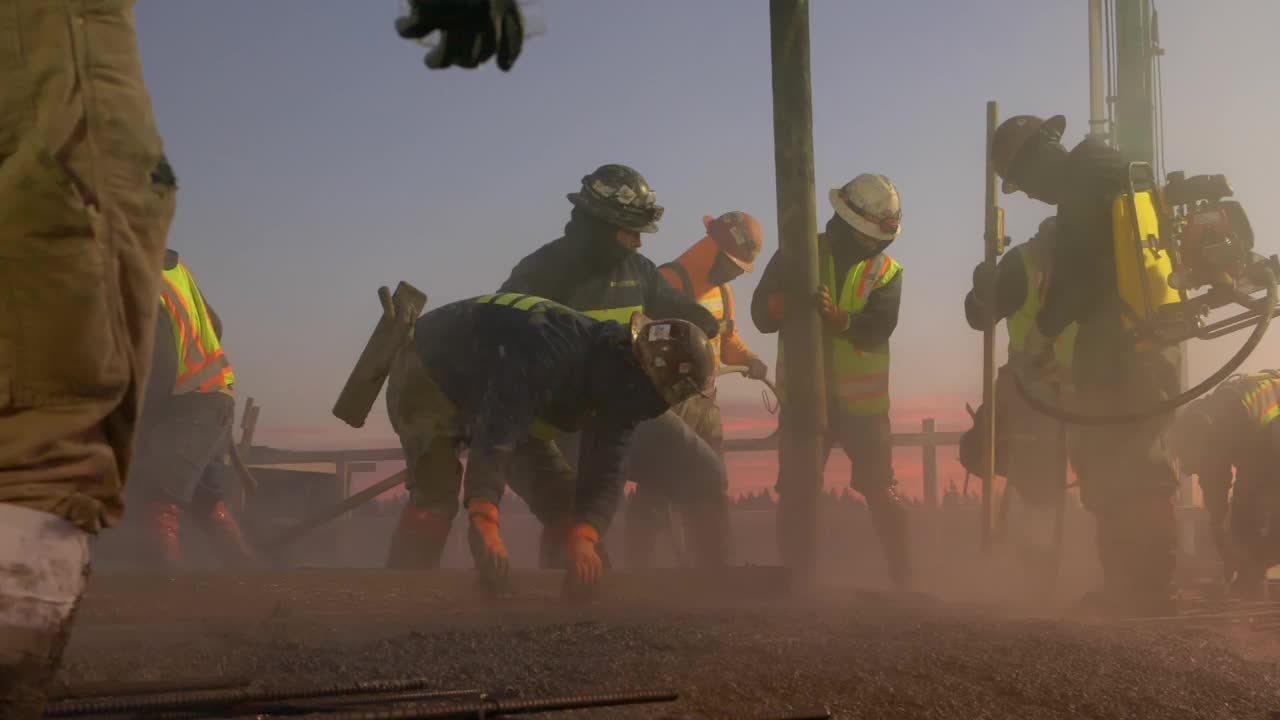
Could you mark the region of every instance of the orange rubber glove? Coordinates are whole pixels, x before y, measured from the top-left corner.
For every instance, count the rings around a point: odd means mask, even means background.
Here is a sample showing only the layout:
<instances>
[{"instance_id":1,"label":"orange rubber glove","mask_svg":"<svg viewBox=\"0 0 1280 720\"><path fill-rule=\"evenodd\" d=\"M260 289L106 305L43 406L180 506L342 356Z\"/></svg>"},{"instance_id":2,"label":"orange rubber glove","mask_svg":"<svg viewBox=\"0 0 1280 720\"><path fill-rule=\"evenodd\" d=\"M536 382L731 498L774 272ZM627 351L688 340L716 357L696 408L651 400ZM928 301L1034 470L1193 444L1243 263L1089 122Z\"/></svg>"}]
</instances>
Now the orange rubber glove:
<instances>
[{"instance_id":1,"label":"orange rubber glove","mask_svg":"<svg viewBox=\"0 0 1280 720\"><path fill-rule=\"evenodd\" d=\"M831 329L837 332L843 332L849 328L851 321L851 315L837 306L834 302L827 287L822 285L815 293L814 300L820 314Z\"/></svg>"},{"instance_id":2,"label":"orange rubber glove","mask_svg":"<svg viewBox=\"0 0 1280 720\"><path fill-rule=\"evenodd\" d=\"M782 321L785 317L785 295L779 291L768 296L767 303L768 313L770 317L776 321Z\"/></svg>"},{"instance_id":3,"label":"orange rubber glove","mask_svg":"<svg viewBox=\"0 0 1280 720\"><path fill-rule=\"evenodd\" d=\"M476 568L480 571L482 579L488 582L498 582L506 577L509 566L509 557L499 531L499 514L497 506L487 500L473 499L468 504L470 519L468 538Z\"/></svg>"},{"instance_id":4,"label":"orange rubber glove","mask_svg":"<svg viewBox=\"0 0 1280 720\"><path fill-rule=\"evenodd\" d=\"M587 523L578 523L570 532L568 538L568 549L572 566L572 571L575 575L575 580L582 585L593 586L599 581L603 566L602 560L596 550L599 539L599 534L595 527Z\"/></svg>"}]
</instances>

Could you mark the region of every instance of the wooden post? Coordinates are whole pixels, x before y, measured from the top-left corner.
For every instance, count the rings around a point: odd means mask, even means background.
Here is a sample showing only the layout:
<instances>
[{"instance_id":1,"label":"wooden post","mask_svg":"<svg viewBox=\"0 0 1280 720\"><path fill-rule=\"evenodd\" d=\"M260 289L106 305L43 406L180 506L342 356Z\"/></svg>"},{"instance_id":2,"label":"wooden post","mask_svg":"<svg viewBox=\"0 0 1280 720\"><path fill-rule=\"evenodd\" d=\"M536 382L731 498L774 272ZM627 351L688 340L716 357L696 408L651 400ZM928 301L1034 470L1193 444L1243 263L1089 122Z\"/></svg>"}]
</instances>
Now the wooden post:
<instances>
[{"instance_id":1,"label":"wooden post","mask_svg":"<svg viewBox=\"0 0 1280 720\"><path fill-rule=\"evenodd\" d=\"M921 446L922 454L922 467L924 503L927 510L935 510L938 506L937 446L934 441L936 423L934 418L927 418L922 420L922 433L924 440Z\"/></svg>"},{"instance_id":2,"label":"wooden post","mask_svg":"<svg viewBox=\"0 0 1280 720\"><path fill-rule=\"evenodd\" d=\"M818 313L804 310L812 306L812 296L819 284L812 117L808 0L769 0L778 233L788 313L781 329L781 340L786 348L785 370L787 403L783 406L779 458L781 481L778 514L778 541L783 563L793 568L800 588L816 581L818 504L823 482L823 449L826 427L825 386L821 323Z\"/></svg>"},{"instance_id":3,"label":"wooden post","mask_svg":"<svg viewBox=\"0 0 1280 720\"><path fill-rule=\"evenodd\" d=\"M990 549L992 530L992 510L996 457L996 316L996 279L995 266L1004 249L1003 210L998 206L999 182L990 155L991 143L999 121L998 102L987 101L987 137L986 148L984 260L990 271L982 289L987 315L984 325L983 402L987 410L982 434L985 460L985 471L982 478L980 545L984 551Z\"/></svg>"}]
</instances>

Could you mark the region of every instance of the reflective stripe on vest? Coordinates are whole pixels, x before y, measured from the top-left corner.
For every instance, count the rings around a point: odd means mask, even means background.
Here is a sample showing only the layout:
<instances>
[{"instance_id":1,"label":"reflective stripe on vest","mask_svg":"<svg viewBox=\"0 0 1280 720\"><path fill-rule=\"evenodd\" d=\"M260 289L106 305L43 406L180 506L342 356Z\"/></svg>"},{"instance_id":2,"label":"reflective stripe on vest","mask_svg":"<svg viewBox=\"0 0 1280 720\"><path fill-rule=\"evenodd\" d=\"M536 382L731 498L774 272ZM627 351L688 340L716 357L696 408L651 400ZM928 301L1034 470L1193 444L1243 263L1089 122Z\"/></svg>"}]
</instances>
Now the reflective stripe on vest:
<instances>
[{"instance_id":1,"label":"reflective stripe on vest","mask_svg":"<svg viewBox=\"0 0 1280 720\"><path fill-rule=\"evenodd\" d=\"M1027 337L1035 326L1036 320L1045 299L1048 287L1048 274L1041 266L1041 258L1037 252L1025 244L1018 253L1025 272L1027 290L1023 305L1006 320L1009 338L1008 357L1012 360L1024 351ZM1064 330L1055 340L1054 348L1055 364L1060 370L1071 370L1075 340L1079 327L1073 323Z\"/></svg>"},{"instance_id":2,"label":"reflective stripe on vest","mask_svg":"<svg viewBox=\"0 0 1280 720\"><path fill-rule=\"evenodd\" d=\"M630 306L628 307L584 310L579 311L587 316L597 320L604 321L612 320L624 325L630 324L631 316L638 312L643 312L643 306Z\"/></svg>"},{"instance_id":3,"label":"reflective stripe on vest","mask_svg":"<svg viewBox=\"0 0 1280 720\"><path fill-rule=\"evenodd\" d=\"M861 416L884 414L890 410L889 383L890 354L887 349L880 351L862 351L845 339L824 331L826 368L830 384L828 390L838 400L840 408L848 414ZM873 290L885 286L903 269L891 256L880 254L852 266L839 290L838 307L854 316L864 309ZM825 239L820 236L822 251L821 264L823 285L834 295L836 291L834 260L826 248ZM780 338L776 364L778 379L779 400L785 400L783 389L785 379L783 346Z\"/></svg>"},{"instance_id":4,"label":"reflective stripe on vest","mask_svg":"<svg viewBox=\"0 0 1280 720\"><path fill-rule=\"evenodd\" d=\"M1270 371L1247 376L1245 380L1252 385L1243 398L1243 402L1252 417L1263 427L1280 417L1280 371Z\"/></svg>"},{"instance_id":5,"label":"reflective stripe on vest","mask_svg":"<svg viewBox=\"0 0 1280 720\"><path fill-rule=\"evenodd\" d=\"M207 307L195 281L186 265L180 262L173 269L164 271L161 292L161 303L171 320L179 365L174 387L174 394L226 391L235 381L235 375L216 335Z\"/></svg>"},{"instance_id":6,"label":"reflective stripe on vest","mask_svg":"<svg viewBox=\"0 0 1280 720\"><path fill-rule=\"evenodd\" d=\"M480 304L489 304L508 307L517 310L534 313L555 309L566 312L576 312L566 306L540 297L515 293L503 293L501 294L492 294L476 297L473 301ZM528 428L530 435L543 441L553 441L562 435L575 430L561 428L536 416Z\"/></svg>"}]
</instances>

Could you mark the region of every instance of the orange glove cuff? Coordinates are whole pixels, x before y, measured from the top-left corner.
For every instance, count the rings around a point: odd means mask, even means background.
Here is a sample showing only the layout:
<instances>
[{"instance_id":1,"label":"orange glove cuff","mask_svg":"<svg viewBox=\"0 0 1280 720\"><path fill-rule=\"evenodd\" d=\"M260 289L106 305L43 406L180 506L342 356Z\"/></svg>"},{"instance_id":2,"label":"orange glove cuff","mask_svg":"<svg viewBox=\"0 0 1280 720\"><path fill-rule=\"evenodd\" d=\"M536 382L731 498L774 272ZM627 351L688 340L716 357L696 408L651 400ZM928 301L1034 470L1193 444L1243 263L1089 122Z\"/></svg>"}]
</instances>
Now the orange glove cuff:
<instances>
[{"instance_id":1,"label":"orange glove cuff","mask_svg":"<svg viewBox=\"0 0 1280 720\"><path fill-rule=\"evenodd\" d=\"M488 500L478 499L473 499L468 504L468 509L470 517L472 523L478 526L483 525L491 525L495 527L499 525L499 512L497 506Z\"/></svg>"},{"instance_id":2,"label":"orange glove cuff","mask_svg":"<svg viewBox=\"0 0 1280 720\"><path fill-rule=\"evenodd\" d=\"M589 523L579 523L573 527L569 534L569 539L571 542L581 540L588 541L594 545L599 543L599 534L597 529Z\"/></svg>"}]
</instances>

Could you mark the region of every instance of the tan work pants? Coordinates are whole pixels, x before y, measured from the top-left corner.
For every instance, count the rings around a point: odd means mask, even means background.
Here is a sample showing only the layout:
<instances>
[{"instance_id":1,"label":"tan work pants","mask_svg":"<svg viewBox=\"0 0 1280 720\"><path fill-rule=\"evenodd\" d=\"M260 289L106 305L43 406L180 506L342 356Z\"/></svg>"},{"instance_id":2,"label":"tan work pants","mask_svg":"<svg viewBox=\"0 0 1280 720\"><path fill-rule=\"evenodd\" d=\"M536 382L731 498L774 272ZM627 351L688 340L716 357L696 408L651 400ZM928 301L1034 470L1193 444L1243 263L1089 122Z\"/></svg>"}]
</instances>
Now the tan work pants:
<instances>
[{"instance_id":1,"label":"tan work pants","mask_svg":"<svg viewBox=\"0 0 1280 720\"><path fill-rule=\"evenodd\" d=\"M173 215L174 183L152 180L164 157L136 46L132 0L8 0L0 4L0 501L60 515L89 533L118 523L123 511L122 486L128 474L143 387L149 370L166 235Z\"/></svg>"}]
</instances>

